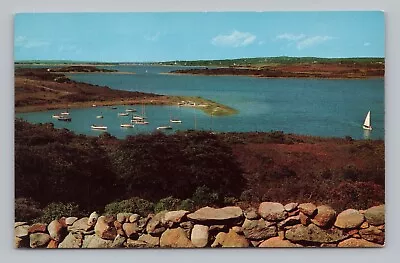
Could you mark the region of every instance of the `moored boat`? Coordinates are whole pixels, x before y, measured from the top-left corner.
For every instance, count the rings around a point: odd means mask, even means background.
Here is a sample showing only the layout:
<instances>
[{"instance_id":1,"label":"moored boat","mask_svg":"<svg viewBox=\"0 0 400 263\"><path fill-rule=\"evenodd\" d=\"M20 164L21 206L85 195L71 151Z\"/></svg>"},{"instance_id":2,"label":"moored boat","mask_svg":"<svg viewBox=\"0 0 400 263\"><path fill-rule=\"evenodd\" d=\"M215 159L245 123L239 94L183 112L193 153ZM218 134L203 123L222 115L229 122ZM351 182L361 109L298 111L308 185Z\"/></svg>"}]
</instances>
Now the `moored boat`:
<instances>
[{"instance_id":1,"label":"moored boat","mask_svg":"<svg viewBox=\"0 0 400 263\"><path fill-rule=\"evenodd\" d=\"M55 114L51 116L53 117L51 118L56 118L56 119L60 118L60 115Z\"/></svg>"},{"instance_id":2,"label":"moored boat","mask_svg":"<svg viewBox=\"0 0 400 263\"><path fill-rule=\"evenodd\" d=\"M127 112L135 112L138 110L130 108L125 110Z\"/></svg>"},{"instance_id":3,"label":"moored boat","mask_svg":"<svg viewBox=\"0 0 400 263\"><path fill-rule=\"evenodd\" d=\"M57 120L62 121L67 121L69 122L73 119L71 117L65 116L59 116L57 119Z\"/></svg>"},{"instance_id":4,"label":"moored boat","mask_svg":"<svg viewBox=\"0 0 400 263\"><path fill-rule=\"evenodd\" d=\"M363 125L363 129L368 130L372 130L371 121L371 113L369 110L364 121Z\"/></svg>"},{"instance_id":5,"label":"moored boat","mask_svg":"<svg viewBox=\"0 0 400 263\"><path fill-rule=\"evenodd\" d=\"M91 127L91 129L96 130L107 130L107 126L100 126L92 124Z\"/></svg>"},{"instance_id":6,"label":"moored boat","mask_svg":"<svg viewBox=\"0 0 400 263\"><path fill-rule=\"evenodd\" d=\"M168 129L169 130L173 128L170 126L160 126L155 129L160 130L167 130Z\"/></svg>"},{"instance_id":7,"label":"moored boat","mask_svg":"<svg viewBox=\"0 0 400 263\"><path fill-rule=\"evenodd\" d=\"M99 116L96 116L96 118L100 119L101 118L105 118L101 115L97 115Z\"/></svg>"},{"instance_id":8,"label":"moored boat","mask_svg":"<svg viewBox=\"0 0 400 263\"><path fill-rule=\"evenodd\" d=\"M182 121L177 119L171 119L170 122L173 123L182 123Z\"/></svg>"},{"instance_id":9,"label":"moored boat","mask_svg":"<svg viewBox=\"0 0 400 263\"><path fill-rule=\"evenodd\" d=\"M123 128L134 128L134 125L132 124L121 124L120 127Z\"/></svg>"},{"instance_id":10,"label":"moored boat","mask_svg":"<svg viewBox=\"0 0 400 263\"><path fill-rule=\"evenodd\" d=\"M128 113L118 113L118 116L128 116L130 114Z\"/></svg>"}]
</instances>

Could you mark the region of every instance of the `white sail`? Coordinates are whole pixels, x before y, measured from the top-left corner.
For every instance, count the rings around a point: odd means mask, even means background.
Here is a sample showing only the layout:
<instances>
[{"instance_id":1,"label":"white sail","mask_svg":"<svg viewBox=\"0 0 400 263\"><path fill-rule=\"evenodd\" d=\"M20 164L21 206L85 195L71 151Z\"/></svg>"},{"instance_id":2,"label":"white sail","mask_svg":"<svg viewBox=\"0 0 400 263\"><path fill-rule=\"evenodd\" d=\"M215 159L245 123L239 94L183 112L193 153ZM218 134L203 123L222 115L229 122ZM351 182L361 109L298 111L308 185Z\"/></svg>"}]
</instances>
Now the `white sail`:
<instances>
[{"instance_id":1,"label":"white sail","mask_svg":"<svg viewBox=\"0 0 400 263\"><path fill-rule=\"evenodd\" d=\"M364 122L364 126L368 127L372 126L370 124L370 111L369 111L366 117Z\"/></svg>"}]
</instances>

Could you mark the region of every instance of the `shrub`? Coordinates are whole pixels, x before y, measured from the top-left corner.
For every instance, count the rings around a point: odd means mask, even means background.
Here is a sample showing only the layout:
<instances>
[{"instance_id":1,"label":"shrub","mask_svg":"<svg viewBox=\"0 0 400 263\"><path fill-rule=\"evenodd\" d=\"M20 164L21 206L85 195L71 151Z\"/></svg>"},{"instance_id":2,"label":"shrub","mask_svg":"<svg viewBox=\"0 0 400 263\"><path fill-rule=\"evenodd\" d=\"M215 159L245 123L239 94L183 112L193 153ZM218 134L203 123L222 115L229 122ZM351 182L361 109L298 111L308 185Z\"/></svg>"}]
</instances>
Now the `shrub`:
<instances>
[{"instance_id":1,"label":"shrub","mask_svg":"<svg viewBox=\"0 0 400 263\"><path fill-rule=\"evenodd\" d=\"M194 201L190 199L186 199L182 200L177 209L181 210L194 211L195 207Z\"/></svg>"},{"instance_id":2,"label":"shrub","mask_svg":"<svg viewBox=\"0 0 400 263\"><path fill-rule=\"evenodd\" d=\"M126 200L118 201L106 205L104 211L106 214L115 215L119 213L136 213L141 215L142 216L147 216L148 214L153 212L154 208L154 204L152 202L136 197L131 198Z\"/></svg>"},{"instance_id":3,"label":"shrub","mask_svg":"<svg viewBox=\"0 0 400 263\"><path fill-rule=\"evenodd\" d=\"M36 221L39 222L43 222L48 223L52 221L53 220L58 219L62 217L67 217L74 216L78 217L82 216L78 205L73 203L69 203L65 204L61 203L51 203L45 207L42 214Z\"/></svg>"},{"instance_id":4,"label":"shrub","mask_svg":"<svg viewBox=\"0 0 400 263\"><path fill-rule=\"evenodd\" d=\"M42 212L39 203L29 198L16 198L15 201L15 221L25 221L29 222L38 217L41 216Z\"/></svg>"},{"instance_id":5,"label":"shrub","mask_svg":"<svg viewBox=\"0 0 400 263\"><path fill-rule=\"evenodd\" d=\"M219 197L218 193L215 192L210 189L206 186L202 186L197 188L192 197L192 201L193 200L195 205L198 206L204 206L212 204L218 204L219 202Z\"/></svg>"},{"instance_id":6,"label":"shrub","mask_svg":"<svg viewBox=\"0 0 400 263\"><path fill-rule=\"evenodd\" d=\"M176 210L180 204L181 202L181 200L176 198L174 198L171 196L169 197L158 200L160 201L155 205L154 210L157 213L165 210L170 211Z\"/></svg>"}]
</instances>

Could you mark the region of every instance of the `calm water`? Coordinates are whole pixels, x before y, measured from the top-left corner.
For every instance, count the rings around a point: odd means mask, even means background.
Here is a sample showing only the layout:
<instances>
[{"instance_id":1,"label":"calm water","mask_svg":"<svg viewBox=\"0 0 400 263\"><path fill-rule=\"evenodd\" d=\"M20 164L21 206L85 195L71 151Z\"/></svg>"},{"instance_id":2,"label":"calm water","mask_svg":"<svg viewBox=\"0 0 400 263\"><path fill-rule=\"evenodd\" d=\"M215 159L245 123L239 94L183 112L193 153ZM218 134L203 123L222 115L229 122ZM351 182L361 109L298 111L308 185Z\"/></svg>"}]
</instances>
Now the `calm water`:
<instances>
[{"instance_id":1,"label":"calm water","mask_svg":"<svg viewBox=\"0 0 400 263\"><path fill-rule=\"evenodd\" d=\"M17 115L32 122L54 122L56 127L65 127L76 132L92 135L100 133L90 130L90 124L94 123L103 124L109 127L108 132L118 137L122 138L129 134L154 131L157 126L167 125L170 117L182 119L183 123L173 125L175 129L194 129L196 119L196 129L223 131L259 131L282 130L287 133L310 134L308 135L343 137L348 135L359 139L363 138L384 139L384 79L354 80L281 79L266 79L245 77L217 76L166 75L158 73L168 72L179 67L151 66L118 66L113 68L123 71L137 72L135 75L89 74L81 74L69 75L73 80L108 86L116 89L149 92L161 94L199 96L228 105L239 110L239 114L233 116L219 117L211 117L198 110L168 106L146 106L146 113L150 124L132 129L122 129L118 126L124 122L123 117L118 117L116 113L122 111L126 108L122 106L117 110L101 108L75 109L71 110L72 123L64 123L51 118L52 114L60 111L19 114ZM373 128L373 132L365 132L361 127L368 110L371 110L371 116ZM101 111L105 118L99 121L95 117ZM141 106L137 104L136 108L141 112Z\"/></svg>"}]
</instances>

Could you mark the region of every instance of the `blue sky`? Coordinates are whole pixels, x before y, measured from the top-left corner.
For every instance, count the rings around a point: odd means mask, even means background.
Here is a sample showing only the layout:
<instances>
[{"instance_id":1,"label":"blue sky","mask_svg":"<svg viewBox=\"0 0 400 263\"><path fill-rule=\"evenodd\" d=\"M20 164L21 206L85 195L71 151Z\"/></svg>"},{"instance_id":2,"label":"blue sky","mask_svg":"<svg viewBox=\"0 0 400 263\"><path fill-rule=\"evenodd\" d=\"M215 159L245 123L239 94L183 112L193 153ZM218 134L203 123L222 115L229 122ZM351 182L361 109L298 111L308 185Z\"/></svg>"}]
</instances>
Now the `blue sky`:
<instances>
[{"instance_id":1,"label":"blue sky","mask_svg":"<svg viewBox=\"0 0 400 263\"><path fill-rule=\"evenodd\" d=\"M339 57L384 57L384 12L217 12L205 12L201 13L58 13L16 14L14 24L14 60L61 60L131 62L236 58L247 57L292 56Z\"/></svg>"}]
</instances>

